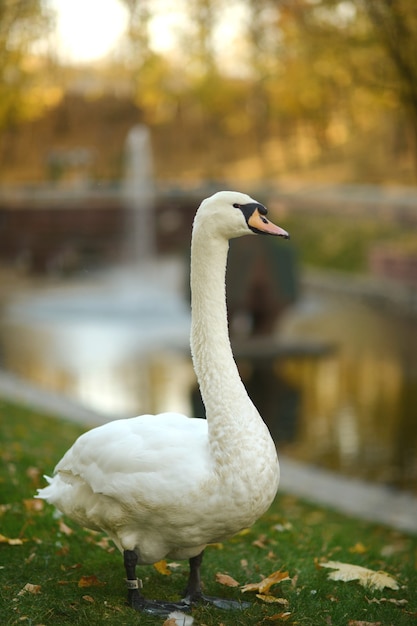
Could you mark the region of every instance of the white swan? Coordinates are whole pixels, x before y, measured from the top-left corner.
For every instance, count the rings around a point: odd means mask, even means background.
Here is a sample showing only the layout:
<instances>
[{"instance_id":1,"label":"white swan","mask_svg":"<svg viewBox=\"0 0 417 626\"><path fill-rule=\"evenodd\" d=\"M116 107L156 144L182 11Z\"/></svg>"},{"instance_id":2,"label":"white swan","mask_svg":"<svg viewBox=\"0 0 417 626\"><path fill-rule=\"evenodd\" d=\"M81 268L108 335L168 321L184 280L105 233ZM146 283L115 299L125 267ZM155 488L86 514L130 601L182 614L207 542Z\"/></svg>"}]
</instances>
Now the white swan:
<instances>
[{"instance_id":1,"label":"white swan","mask_svg":"<svg viewBox=\"0 0 417 626\"><path fill-rule=\"evenodd\" d=\"M279 466L275 447L268 430L247 394L236 368L229 341L225 297L225 274L229 239L252 233L263 233L289 238L288 233L267 220L265 207L243 193L224 191L215 194L201 203L194 220L191 253L192 324L191 345L194 366L206 409L207 419L191 419L175 413L148 415L107 423L80 436L58 464L48 486L40 490L38 496L48 501L82 526L106 532L123 554L128 588L128 602L135 609L163 615L175 609L190 607L193 602L204 600L222 608L236 608L240 603L211 598L202 594L200 583L200 567L203 551L207 544L221 541L255 522L269 507L276 494L279 480ZM136 565L154 563L166 557L190 560L190 576L183 601L177 604L146 600L139 590L141 585L136 576Z\"/></svg>"}]
</instances>

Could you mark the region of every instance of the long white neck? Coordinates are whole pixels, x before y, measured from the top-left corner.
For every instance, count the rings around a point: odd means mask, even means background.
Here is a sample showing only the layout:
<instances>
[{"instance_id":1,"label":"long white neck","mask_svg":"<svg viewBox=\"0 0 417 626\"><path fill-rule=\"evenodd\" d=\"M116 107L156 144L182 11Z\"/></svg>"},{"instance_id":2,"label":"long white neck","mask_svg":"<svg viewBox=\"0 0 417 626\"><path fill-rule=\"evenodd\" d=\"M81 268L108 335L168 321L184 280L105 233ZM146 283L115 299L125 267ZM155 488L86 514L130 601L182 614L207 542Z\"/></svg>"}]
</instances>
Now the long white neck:
<instances>
[{"instance_id":1,"label":"long white neck","mask_svg":"<svg viewBox=\"0 0 417 626\"><path fill-rule=\"evenodd\" d=\"M215 441L217 447L227 447L233 438L234 433L239 432L241 438L244 431L248 436L255 428L263 430L264 425L249 397L241 380L232 353L228 331L225 288L225 277L228 249L228 241L224 238L207 237L206 233L197 227L193 232L191 252L191 299L192 307L191 348L194 366L206 410L206 415L209 422L209 434L211 445Z\"/></svg>"}]
</instances>

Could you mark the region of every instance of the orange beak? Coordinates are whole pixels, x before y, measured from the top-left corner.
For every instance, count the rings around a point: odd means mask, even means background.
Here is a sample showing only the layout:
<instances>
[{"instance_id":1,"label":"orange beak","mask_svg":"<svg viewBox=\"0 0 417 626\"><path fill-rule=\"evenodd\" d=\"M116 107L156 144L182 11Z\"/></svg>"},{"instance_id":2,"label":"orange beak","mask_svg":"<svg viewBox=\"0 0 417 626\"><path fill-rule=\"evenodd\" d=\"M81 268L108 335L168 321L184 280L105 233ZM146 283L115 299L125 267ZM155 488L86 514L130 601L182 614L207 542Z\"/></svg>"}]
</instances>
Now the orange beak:
<instances>
[{"instance_id":1,"label":"orange beak","mask_svg":"<svg viewBox=\"0 0 417 626\"><path fill-rule=\"evenodd\" d=\"M261 214L257 208L256 208L251 215L248 220L248 225L255 231L261 233L282 237L289 240L290 236L289 233L280 227L274 224L268 220L265 216Z\"/></svg>"}]
</instances>

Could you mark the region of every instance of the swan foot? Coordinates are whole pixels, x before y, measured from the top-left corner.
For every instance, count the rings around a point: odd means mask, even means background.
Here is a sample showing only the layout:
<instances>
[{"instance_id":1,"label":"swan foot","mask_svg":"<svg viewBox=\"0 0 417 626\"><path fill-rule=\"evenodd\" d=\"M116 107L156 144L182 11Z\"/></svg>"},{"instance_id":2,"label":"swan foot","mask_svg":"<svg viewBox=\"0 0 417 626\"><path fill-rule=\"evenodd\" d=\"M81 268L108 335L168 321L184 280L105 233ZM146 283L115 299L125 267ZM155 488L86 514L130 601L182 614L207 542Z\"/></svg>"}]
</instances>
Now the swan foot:
<instances>
[{"instance_id":1,"label":"swan foot","mask_svg":"<svg viewBox=\"0 0 417 626\"><path fill-rule=\"evenodd\" d=\"M191 605L183 601L177 603L146 599L140 594L138 590L128 590L128 595L127 604L136 611L160 617L168 617L173 611L189 612L191 609Z\"/></svg>"},{"instance_id":2,"label":"swan foot","mask_svg":"<svg viewBox=\"0 0 417 626\"><path fill-rule=\"evenodd\" d=\"M200 592L192 597L188 596L182 600L185 604L189 606L193 606L197 604L207 605L211 605L219 609L224 610L243 610L249 608L251 605L251 603L247 602L229 599L219 598L221 597L211 596L207 595Z\"/></svg>"},{"instance_id":3,"label":"swan foot","mask_svg":"<svg viewBox=\"0 0 417 626\"><path fill-rule=\"evenodd\" d=\"M145 599L139 590L142 588L142 581L137 578L135 572L138 558L135 552L130 550L124 550L124 563L127 577L126 580L128 592L127 603L130 607L137 611L161 617L166 617L174 611L189 612L191 608L190 604L181 601L177 603Z\"/></svg>"},{"instance_id":4,"label":"swan foot","mask_svg":"<svg viewBox=\"0 0 417 626\"><path fill-rule=\"evenodd\" d=\"M249 608L251 604L247 602L225 599L213 596L209 596L203 593L201 587L200 569L203 557L203 552L189 559L190 571L187 587L184 593L183 602L191 606L198 604L211 605L223 610L241 610Z\"/></svg>"}]
</instances>

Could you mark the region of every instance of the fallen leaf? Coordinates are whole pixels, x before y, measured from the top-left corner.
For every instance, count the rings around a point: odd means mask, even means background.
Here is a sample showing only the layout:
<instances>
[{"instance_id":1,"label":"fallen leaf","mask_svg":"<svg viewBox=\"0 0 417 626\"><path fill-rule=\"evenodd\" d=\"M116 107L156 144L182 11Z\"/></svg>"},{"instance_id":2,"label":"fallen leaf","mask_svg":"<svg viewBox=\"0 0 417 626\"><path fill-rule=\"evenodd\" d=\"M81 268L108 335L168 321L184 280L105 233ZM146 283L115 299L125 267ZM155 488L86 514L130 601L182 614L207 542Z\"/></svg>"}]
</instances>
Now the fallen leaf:
<instances>
[{"instance_id":1,"label":"fallen leaf","mask_svg":"<svg viewBox=\"0 0 417 626\"><path fill-rule=\"evenodd\" d=\"M375 589L382 590L386 587L394 590L398 590L399 586L396 580L383 571L375 571L359 566L347 563L332 561L321 563L319 563L319 567L330 568L336 570L328 575L328 578L333 580L346 582L356 580L363 586L375 591Z\"/></svg>"},{"instance_id":2,"label":"fallen leaf","mask_svg":"<svg viewBox=\"0 0 417 626\"><path fill-rule=\"evenodd\" d=\"M348 625L349 626L381 626L381 622L373 622L363 621L353 620L349 620Z\"/></svg>"},{"instance_id":3,"label":"fallen leaf","mask_svg":"<svg viewBox=\"0 0 417 626\"><path fill-rule=\"evenodd\" d=\"M36 552L31 552L31 553L25 560L25 564L28 564L32 562L36 557Z\"/></svg>"},{"instance_id":4,"label":"fallen leaf","mask_svg":"<svg viewBox=\"0 0 417 626\"><path fill-rule=\"evenodd\" d=\"M26 585L19 591L17 595L20 596L25 594L26 593L38 594L41 590L41 585L35 585L30 583L26 583Z\"/></svg>"},{"instance_id":5,"label":"fallen leaf","mask_svg":"<svg viewBox=\"0 0 417 626\"><path fill-rule=\"evenodd\" d=\"M289 612L281 612L283 613L275 614L273 615L265 618L265 620L272 621L285 621L290 617L291 613Z\"/></svg>"},{"instance_id":6,"label":"fallen leaf","mask_svg":"<svg viewBox=\"0 0 417 626\"><path fill-rule=\"evenodd\" d=\"M397 553L405 551L409 548L407 542L403 541L399 541L394 544L390 544L383 547L380 552L381 556L386 557L390 557Z\"/></svg>"},{"instance_id":7,"label":"fallen leaf","mask_svg":"<svg viewBox=\"0 0 417 626\"><path fill-rule=\"evenodd\" d=\"M95 601L93 597L89 595L85 595L81 597L86 601L90 603L95 603Z\"/></svg>"},{"instance_id":8,"label":"fallen leaf","mask_svg":"<svg viewBox=\"0 0 417 626\"><path fill-rule=\"evenodd\" d=\"M154 568L161 574L167 576L169 576L173 573L168 569L166 560L162 560L153 564Z\"/></svg>"},{"instance_id":9,"label":"fallen leaf","mask_svg":"<svg viewBox=\"0 0 417 626\"><path fill-rule=\"evenodd\" d=\"M113 552L114 551L114 547L111 543L111 541L109 537L103 537L98 541L93 543L97 546L109 552Z\"/></svg>"},{"instance_id":10,"label":"fallen leaf","mask_svg":"<svg viewBox=\"0 0 417 626\"><path fill-rule=\"evenodd\" d=\"M267 547L266 545L267 537L265 534L261 534L256 540L252 542L252 545L260 548L263 549Z\"/></svg>"},{"instance_id":11,"label":"fallen leaf","mask_svg":"<svg viewBox=\"0 0 417 626\"><path fill-rule=\"evenodd\" d=\"M39 468L33 466L29 466L26 470L26 476L32 480L33 482L37 482L41 476L41 472Z\"/></svg>"},{"instance_id":12,"label":"fallen leaf","mask_svg":"<svg viewBox=\"0 0 417 626\"><path fill-rule=\"evenodd\" d=\"M368 550L360 541L353 546L350 549L349 547L349 552L352 553L363 554L367 552Z\"/></svg>"},{"instance_id":13,"label":"fallen leaf","mask_svg":"<svg viewBox=\"0 0 417 626\"><path fill-rule=\"evenodd\" d=\"M44 500L32 498L33 499L24 499L23 502L25 508L27 512L39 512L43 510L44 508Z\"/></svg>"},{"instance_id":14,"label":"fallen leaf","mask_svg":"<svg viewBox=\"0 0 417 626\"><path fill-rule=\"evenodd\" d=\"M2 515L11 509L11 504L0 504L0 515Z\"/></svg>"},{"instance_id":15,"label":"fallen leaf","mask_svg":"<svg viewBox=\"0 0 417 626\"><path fill-rule=\"evenodd\" d=\"M99 586L103 586L107 583L100 582L95 575L90 575L92 576L82 576L78 582L78 587L84 588L85 587Z\"/></svg>"},{"instance_id":16,"label":"fallen leaf","mask_svg":"<svg viewBox=\"0 0 417 626\"><path fill-rule=\"evenodd\" d=\"M276 584L285 580L290 580L288 572L283 572L280 570L273 573L269 576L261 581L257 583L251 583L244 585L241 589L242 593L249 591L256 591L259 593L268 593L272 585Z\"/></svg>"},{"instance_id":17,"label":"fallen leaf","mask_svg":"<svg viewBox=\"0 0 417 626\"><path fill-rule=\"evenodd\" d=\"M60 519L59 522L59 531L64 534L68 536L72 534L73 534L74 531L69 527L66 525L62 519Z\"/></svg>"},{"instance_id":18,"label":"fallen leaf","mask_svg":"<svg viewBox=\"0 0 417 626\"><path fill-rule=\"evenodd\" d=\"M374 603L379 604L387 602L391 603L397 606L403 606L407 604L408 604L408 600L404 599L386 598L381 598L379 599L375 598L371 598L373 599L367 599L368 603Z\"/></svg>"},{"instance_id":19,"label":"fallen leaf","mask_svg":"<svg viewBox=\"0 0 417 626\"><path fill-rule=\"evenodd\" d=\"M284 598L279 598L271 595L257 594L256 593L256 597L266 603L276 603L280 604L284 606L288 606L289 602Z\"/></svg>"},{"instance_id":20,"label":"fallen leaf","mask_svg":"<svg viewBox=\"0 0 417 626\"><path fill-rule=\"evenodd\" d=\"M17 538L9 538L1 534L0 535L0 543L6 543L9 545L23 545L24 541L26 541L25 539Z\"/></svg>"},{"instance_id":21,"label":"fallen leaf","mask_svg":"<svg viewBox=\"0 0 417 626\"><path fill-rule=\"evenodd\" d=\"M218 573L216 573L216 581L221 584L226 586L233 587L238 587L240 584L235 579L230 576L226 574Z\"/></svg>"}]
</instances>

